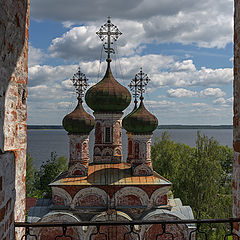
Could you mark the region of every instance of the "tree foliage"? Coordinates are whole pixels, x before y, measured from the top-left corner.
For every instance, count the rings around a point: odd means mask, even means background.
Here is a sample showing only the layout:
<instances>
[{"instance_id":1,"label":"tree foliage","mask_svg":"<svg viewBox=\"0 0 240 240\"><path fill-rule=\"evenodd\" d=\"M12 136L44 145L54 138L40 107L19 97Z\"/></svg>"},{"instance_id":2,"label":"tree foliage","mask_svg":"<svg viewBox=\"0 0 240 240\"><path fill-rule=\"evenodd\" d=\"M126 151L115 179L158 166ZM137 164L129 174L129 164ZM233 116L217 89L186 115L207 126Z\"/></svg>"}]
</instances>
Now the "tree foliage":
<instances>
[{"instance_id":1,"label":"tree foliage","mask_svg":"<svg viewBox=\"0 0 240 240\"><path fill-rule=\"evenodd\" d=\"M57 153L53 152L52 151L50 159L48 159L45 163L41 165L40 169L37 171L33 166L33 159L28 153L27 160L27 167L26 188L26 193L27 197L35 197L40 198L45 197L47 198L51 196L51 189L48 185L62 172L67 170L68 164L66 157L60 156L62 157L57 157Z\"/></svg>"},{"instance_id":2,"label":"tree foliage","mask_svg":"<svg viewBox=\"0 0 240 240\"><path fill-rule=\"evenodd\" d=\"M26 190L27 196L31 196L34 195L35 188L34 183L35 185L35 177L34 177L37 171L35 167L33 165L33 160L34 162L33 156L32 158L28 152L26 159Z\"/></svg>"},{"instance_id":3,"label":"tree foliage","mask_svg":"<svg viewBox=\"0 0 240 240\"><path fill-rule=\"evenodd\" d=\"M197 133L196 147L190 147L184 144L176 143L170 140L170 137L165 131L161 138L155 142L152 148L152 159L154 169L160 174L165 177L173 183L172 190L175 197L180 197L184 205L190 205L196 217L200 211L201 218L221 218L230 217L232 205L231 186L231 179L233 155L233 150L226 146L222 146L213 138L209 138L206 136L201 136L200 132Z\"/></svg>"}]
</instances>

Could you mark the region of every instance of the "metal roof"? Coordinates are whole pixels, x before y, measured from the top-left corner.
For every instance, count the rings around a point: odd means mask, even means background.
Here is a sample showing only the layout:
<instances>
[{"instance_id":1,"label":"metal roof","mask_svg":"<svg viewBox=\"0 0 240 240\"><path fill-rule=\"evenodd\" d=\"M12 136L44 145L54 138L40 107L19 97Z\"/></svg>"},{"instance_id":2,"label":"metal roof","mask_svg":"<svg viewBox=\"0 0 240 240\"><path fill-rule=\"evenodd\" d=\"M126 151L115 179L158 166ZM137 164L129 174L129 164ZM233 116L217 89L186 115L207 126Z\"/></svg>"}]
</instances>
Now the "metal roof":
<instances>
[{"instance_id":1,"label":"metal roof","mask_svg":"<svg viewBox=\"0 0 240 240\"><path fill-rule=\"evenodd\" d=\"M56 178L49 186L68 185L171 185L171 182L161 176L155 172L154 172L152 176L132 176L131 169L131 165L127 163L120 163L118 164L99 164L89 165L88 170L88 176L82 177L75 176L73 177L67 176L67 172L63 173Z\"/></svg>"}]
</instances>

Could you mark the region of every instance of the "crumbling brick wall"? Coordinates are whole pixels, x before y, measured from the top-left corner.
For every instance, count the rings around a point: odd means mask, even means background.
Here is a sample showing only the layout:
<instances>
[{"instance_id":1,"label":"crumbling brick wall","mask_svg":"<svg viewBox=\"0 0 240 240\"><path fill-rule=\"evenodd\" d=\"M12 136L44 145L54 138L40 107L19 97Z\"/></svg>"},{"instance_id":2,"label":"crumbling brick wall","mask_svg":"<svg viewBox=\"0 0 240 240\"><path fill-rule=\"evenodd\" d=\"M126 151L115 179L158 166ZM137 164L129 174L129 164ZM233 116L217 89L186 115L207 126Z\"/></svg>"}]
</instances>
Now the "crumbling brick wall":
<instances>
[{"instance_id":1,"label":"crumbling brick wall","mask_svg":"<svg viewBox=\"0 0 240 240\"><path fill-rule=\"evenodd\" d=\"M234 152L232 184L233 188L233 217L240 217L240 94L240 38L240 0L235 0L234 26L234 87L234 102L233 133L233 142ZM239 224L236 223L234 226L236 233L240 234L239 229Z\"/></svg>"},{"instance_id":2,"label":"crumbling brick wall","mask_svg":"<svg viewBox=\"0 0 240 240\"><path fill-rule=\"evenodd\" d=\"M0 0L0 80L0 239L14 239L14 221L25 221L25 187L26 165L26 122L27 116L26 101L27 89L26 89L28 74L28 38L29 16L29 0ZM16 232L16 239L20 239L20 234L22 234L22 230Z\"/></svg>"}]
</instances>

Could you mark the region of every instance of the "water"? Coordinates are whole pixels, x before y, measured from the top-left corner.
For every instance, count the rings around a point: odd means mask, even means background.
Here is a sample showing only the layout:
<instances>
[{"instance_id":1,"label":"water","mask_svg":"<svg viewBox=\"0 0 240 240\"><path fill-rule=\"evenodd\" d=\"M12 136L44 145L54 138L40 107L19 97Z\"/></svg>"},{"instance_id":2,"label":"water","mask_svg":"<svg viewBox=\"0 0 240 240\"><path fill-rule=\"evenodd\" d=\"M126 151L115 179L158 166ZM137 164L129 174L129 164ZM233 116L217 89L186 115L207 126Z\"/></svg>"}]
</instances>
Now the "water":
<instances>
[{"instance_id":1,"label":"water","mask_svg":"<svg viewBox=\"0 0 240 240\"><path fill-rule=\"evenodd\" d=\"M32 129L28 131L28 145L27 150L31 155L34 159L34 163L35 167L40 168L41 164L50 158L51 152L56 152L58 156L64 156L68 157L68 149L69 147L67 134L65 130L36 130ZM195 143L197 136L197 129L168 129L160 130L158 129L154 131L153 138L153 143L158 138L160 138L162 133L166 130L170 135L172 140L176 142L183 143L193 147ZM202 129L199 131L209 137L213 137L222 145L226 145L232 148L232 140L233 142L232 133L232 129ZM127 149L127 138L126 133L123 129L123 136L122 140L123 148L123 158L126 159ZM92 156L94 139L94 133L92 130L90 137L90 156Z\"/></svg>"}]
</instances>

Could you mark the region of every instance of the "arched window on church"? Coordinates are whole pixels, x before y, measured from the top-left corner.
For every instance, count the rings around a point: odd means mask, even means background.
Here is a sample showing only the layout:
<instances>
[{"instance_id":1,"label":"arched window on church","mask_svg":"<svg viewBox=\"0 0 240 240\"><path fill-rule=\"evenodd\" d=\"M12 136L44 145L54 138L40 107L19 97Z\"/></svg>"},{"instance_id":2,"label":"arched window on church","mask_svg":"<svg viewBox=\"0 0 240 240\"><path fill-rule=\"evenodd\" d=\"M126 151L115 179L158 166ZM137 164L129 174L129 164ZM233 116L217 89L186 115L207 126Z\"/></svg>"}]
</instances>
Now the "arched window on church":
<instances>
[{"instance_id":1,"label":"arched window on church","mask_svg":"<svg viewBox=\"0 0 240 240\"><path fill-rule=\"evenodd\" d=\"M128 154L131 155L132 155L132 140L129 140L128 143Z\"/></svg>"},{"instance_id":2,"label":"arched window on church","mask_svg":"<svg viewBox=\"0 0 240 240\"><path fill-rule=\"evenodd\" d=\"M106 127L105 130L105 141L106 143L110 143L111 141L111 132L110 127Z\"/></svg>"},{"instance_id":3,"label":"arched window on church","mask_svg":"<svg viewBox=\"0 0 240 240\"><path fill-rule=\"evenodd\" d=\"M135 159L139 159L139 144L137 141L135 144L135 150L134 148L135 152Z\"/></svg>"}]
</instances>

